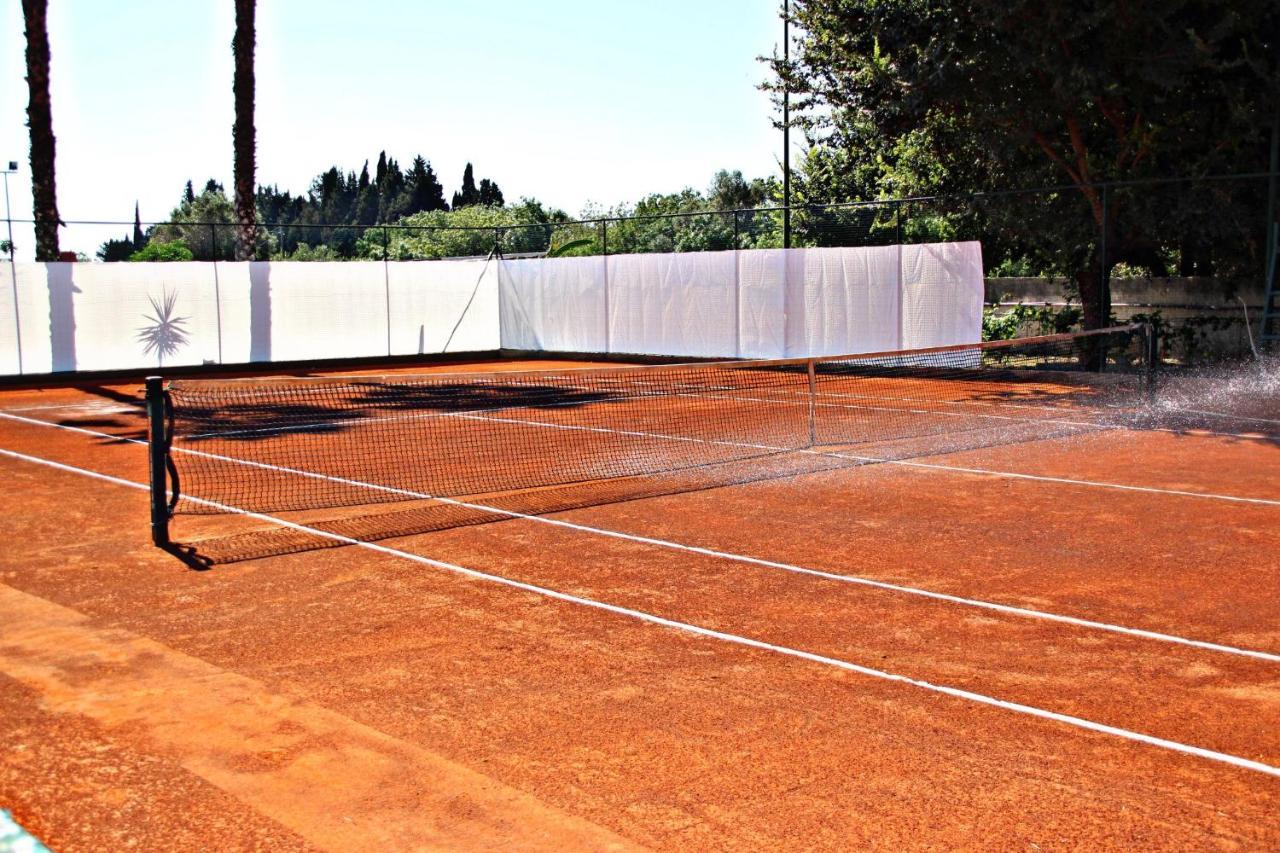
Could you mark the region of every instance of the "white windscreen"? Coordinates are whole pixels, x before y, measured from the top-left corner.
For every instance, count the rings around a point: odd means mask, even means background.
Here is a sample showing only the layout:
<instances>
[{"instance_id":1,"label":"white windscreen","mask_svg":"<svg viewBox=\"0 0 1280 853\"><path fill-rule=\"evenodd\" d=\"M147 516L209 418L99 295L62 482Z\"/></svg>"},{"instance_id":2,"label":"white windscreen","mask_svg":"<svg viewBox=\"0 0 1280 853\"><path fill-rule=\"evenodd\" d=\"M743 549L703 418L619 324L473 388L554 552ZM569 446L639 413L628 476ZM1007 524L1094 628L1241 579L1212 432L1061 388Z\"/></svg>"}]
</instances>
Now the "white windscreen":
<instances>
[{"instance_id":1,"label":"white windscreen","mask_svg":"<svg viewBox=\"0 0 1280 853\"><path fill-rule=\"evenodd\" d=\"M738 298L736 252L724 252L618 255L609 257L607 280L609 352L620 353L712 357L736 354Z\"/></svg>"},{"instance_id":2,"label":"white windscreen","mask_svg":"<svg viewBox=\"0 0 1280 853\"><path fill-rule=\"evenodd\" d=\"M98 263L17 264L0 274L0 374L334 359L507 349L700 357L805 357L978 342L983 294L981 247L977 242L880 247L777 249L539 259L394 262Z\"/></svg>"},{"instance_id":3,"label":"white windscreen","mask_svg":"<svg viewBox=\"0 0 1280 853\"><path fill-rule=\"evenodd\" d=\"M500 263L500 309L501 345L506 348L535 351L583 352L604 352L608 350L606 275L604 256L543 259L516 259Z\"/></svg>"}]
</instances>

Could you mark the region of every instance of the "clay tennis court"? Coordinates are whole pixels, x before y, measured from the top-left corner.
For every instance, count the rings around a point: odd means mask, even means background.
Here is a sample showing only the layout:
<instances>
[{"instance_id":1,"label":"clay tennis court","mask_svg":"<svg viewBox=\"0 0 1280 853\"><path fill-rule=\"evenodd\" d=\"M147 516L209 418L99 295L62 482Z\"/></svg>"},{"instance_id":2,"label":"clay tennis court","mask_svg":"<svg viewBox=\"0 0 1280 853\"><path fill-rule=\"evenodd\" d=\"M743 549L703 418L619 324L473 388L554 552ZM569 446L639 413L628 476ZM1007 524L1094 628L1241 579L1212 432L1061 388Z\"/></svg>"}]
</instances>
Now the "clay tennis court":
<instances>
[{"instance_id":1,"label":"clay tennis court","mask_svg":"<svg viewBox=\"0 0 1280 853\"><path fill-rule=\"evenodd\" d=\"M1149 418L1115 424L1078 386L1041 377L1012 396L969 384L919 400L893 385L871 418L933 424L977 417L1062 428L846 465L866 435L829 435L818 466L778 464L816 455L784 441L813 415L787 397L801 379L774 370L750 388L709 384L669 413L716 434L723 412L747 412L775 438L765 459L730 442L733 476L686 479L707 466L666 465L667 484L638 494L581 487L565 502L555 474L582 461L567 440L527 463L512 444L532 420L561 437L571 415L525 399L500 429L487 422L457 432L513 449L512 461L448 462L429 446L404 451L412 477L458 477L456 503L493 499L499 516L447 525L425 487L381 508L332 493L328 509L295 500L268 517L175 514L174 539L218 557L197 568L152 545L142 378L97 385L12 387L0 392L0 470L5 478L0 650L1 791L19 822L55 850L114 846L294 849L407 848L764 848L992 844L1276 847L1280 835L1280 422L1273 385L1224 395L1227 379L1190 380ZM285 459L316 452L314 438L276 426L266 440L243 438L241 457L277 467L258 482L286 481ZM522 370L556 374L591 365L560 361L405 368L416 394L436 374ZM628 459L617 434L650 410L625 400L608 409L598 460ZM342 524L401 512L416 532L351 537ZM349 434L322 405L289 422ZM865 409L835 383L817 405ZM266 536L270 557L216 550ZM511 493L486 492L504 469L523 478ZM242 419L225 427L222 446L248 427ZM955 434L949 425L909 437ZM638 470L610 470L623 483Z\"/></svg>"}]
</instances>

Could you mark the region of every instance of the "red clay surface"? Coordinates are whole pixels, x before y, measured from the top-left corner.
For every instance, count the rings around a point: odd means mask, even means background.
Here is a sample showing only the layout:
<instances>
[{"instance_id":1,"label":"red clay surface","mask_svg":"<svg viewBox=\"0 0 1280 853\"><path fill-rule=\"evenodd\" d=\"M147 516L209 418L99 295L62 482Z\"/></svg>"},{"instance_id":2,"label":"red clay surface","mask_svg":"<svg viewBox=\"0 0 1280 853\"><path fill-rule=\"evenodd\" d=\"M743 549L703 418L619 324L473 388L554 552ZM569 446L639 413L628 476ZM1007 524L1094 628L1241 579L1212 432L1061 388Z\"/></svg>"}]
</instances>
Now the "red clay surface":
<instances>
[{"instance_id":1,"label":"red clay surface","mask_svg":"<svg viewBox=\"0 0 1280 853\"><path fill-rule=\"evenodd\" d=\"M1260 771L645 622L351 546L192 570L149 544L146 492L0 454L5 489L0 524L0 805L53 848L391 849L525 847L608 849L1087 846L1269 848L1280 846L1280 778ZM380 545L581 597L1280 768L1280 662L935 599L731 559L728 554L1279 655L1280 634L1280 446L1263 427L1198 433L1115 430L926 457L927 467L891 464L822 472L560 512L553 517L633 539L515 519L383 541ZM0 412L120 436L141 436L135 385L0 392ZM0 448L144 484L145 447L0 416Z\"/></svg>"}]
</instances>

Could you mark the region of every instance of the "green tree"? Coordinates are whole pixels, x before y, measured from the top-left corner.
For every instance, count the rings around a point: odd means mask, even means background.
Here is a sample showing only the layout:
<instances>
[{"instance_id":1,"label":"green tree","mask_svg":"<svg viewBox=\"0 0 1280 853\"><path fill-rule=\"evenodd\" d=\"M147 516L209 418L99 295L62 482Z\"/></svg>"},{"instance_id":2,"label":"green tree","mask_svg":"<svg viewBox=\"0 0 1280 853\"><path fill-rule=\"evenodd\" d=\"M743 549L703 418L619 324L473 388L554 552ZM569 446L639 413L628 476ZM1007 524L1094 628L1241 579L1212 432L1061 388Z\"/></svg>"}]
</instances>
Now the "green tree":
<instances>
[{"instance_id":1,"label":"green tree","mask_svg":"<svg viewBox=\"0 0 1280 853\"><path fill-rule=\"evenodd\" d=\"M406 216L426 211L441 211L449 209L443 195L443 188L430 165L421 155L415 157L406 176L405 192L407 197L404 207Z\"/></svg>"},{"instance_id":2,"label":"green tree","mask_svg":"<svg viewBox=\"0 0 1280 853\"><path fill-rule=\"evenodd\" d=\"M135 200L135 218L132 237L132 243L135 249L140 249L146 242L146 237L142 228L140 217L140 210L138 202Z\"/></svg>"},{"instance_id":3,"label":"green tree","mask_svg":"<svg viewBox=\"0 0 1280 853\"><path fill-rule=\"evenodd\" d=\"M133 254L139 250L132 241L126 237L121 239L109 239L102 243L96 253L96 257L105 262L117 262L130 260Z\"/></svg>"},{"instance_id":4,"label":"green tree","mask_svg":"<svg viewBox=\"0 0 1280 853\"><path fill-rule=\"evenodd\" d=\"M504 198L502 193L496 182L486 178L480 181L478 189L478 200L479 204L492 207L501 207L504 203Z\"/></svg>"},{"instance_id":5,"label":"green tree","mask_svg":"<svg viewBox=\"0 0 1280 853\"><path fill-rule=\"evenodd\" d=\"M233 205L220 186L210 180L215 189L207 188L191 202L184 201L171 212L168 222L156 226L152 229L151 240L168 243L180 241L191 250L195 260L229 260L235 256L237 222ZM256 235L255 257L269 253L269 237L260 229Z\"/></svg>"},{"instance_id":6,"label":"green tree","mask_svg":"<svg viewBox=\"0 0 1280 853\"><path fill-rule=\"evenodd\" d=\"M53 131L49 81L50 53L47 29L47 0L22 0L26 43L26 65L29 99L27 110L30 141L30 162L32 173L33 207L37 261L57 261L59 257L58 227L61 223L57 203L55 167L55 137Z\"/></svg>"},{"instance_id":7,"label":"green tree","mask_svg":"<svg viewBox=\"0 0 1280 853\"><path fill-rule=\"evenodd\" d=\"M461 187L453 196L451 207L455 210L464 207L480 203L480 196L475 182L472 163L468 162L465 167Z\"/></svg>"},{"instance_id":8,"label":"green tree","mask_svg":"<svg viewBox=\"0 0 1280 853\"><path fill-rule=\"evenodd\" d=\"M810 199L877 198L918 187L934 191L968 191L1066 183L1074 189L1051 197L1011 197L982 213L992 229L1038 236L1028 248L1046 265L1073 276L1088 328L1106 325L1110 316L1109 271L1118 262L1157 268L1166 263L1163 247L1184 242L1188 231L1235 223L1233 215L1205 216L1203 194L1188 192L1159 194L1118 193L1105 204L1099 182L1160 176L1248 171L1266 168L1266 133L1277 96L1276 35L1280 30L1280 7L1268 0L1245 0L1227 5L1207 0L1137 0L1125 4L1089 0L793 0L793 20L800 34L790 65L774 59L775 92L786 86L814 151L803 163L801 189Z\"/></svg>"}]
</instances>

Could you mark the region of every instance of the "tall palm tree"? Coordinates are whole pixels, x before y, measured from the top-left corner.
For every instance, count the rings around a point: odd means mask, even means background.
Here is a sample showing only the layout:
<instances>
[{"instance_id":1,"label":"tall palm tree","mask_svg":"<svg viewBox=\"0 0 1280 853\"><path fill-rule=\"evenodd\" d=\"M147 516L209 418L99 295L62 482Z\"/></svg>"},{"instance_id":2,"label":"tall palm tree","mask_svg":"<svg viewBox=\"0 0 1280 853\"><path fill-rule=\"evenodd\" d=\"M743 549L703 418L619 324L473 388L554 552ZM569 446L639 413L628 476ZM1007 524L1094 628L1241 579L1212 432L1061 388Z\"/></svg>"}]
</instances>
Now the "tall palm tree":
<instances>
[{"instance_id":1,"label":"tall palm tree","mask_svg":"<svg viewBox=\"0 0 1280 853\"><path fill-rule=\"evenodd\" d=\"M233 40L234 68L233 86L235 117L233 128L234 189L237 226L236 260L252 260L255 252L257 233L255 197L254 55L255 41L255 0L235 0L236 22Z\"/></svg>"},{"instance_id":2,"label":"tall palm tree","mask_svg":"<svg viewBox=\"0 0 1280 853\"><path fill-rule=\"evenodd\" d=\"M29 91L28 116L36 246L36 261L57 261L59 257L58 227L60 223L56 198L55 165L55 138L53 134L49 82L50 54L46 22L47 0L22 0L25 27L27 79Z\"/></svg>"}]
</instances>

